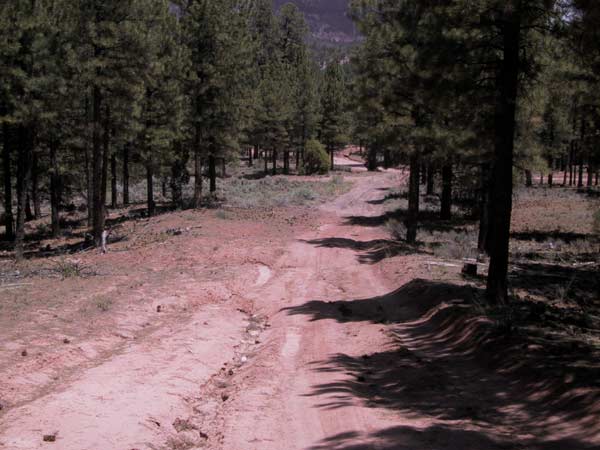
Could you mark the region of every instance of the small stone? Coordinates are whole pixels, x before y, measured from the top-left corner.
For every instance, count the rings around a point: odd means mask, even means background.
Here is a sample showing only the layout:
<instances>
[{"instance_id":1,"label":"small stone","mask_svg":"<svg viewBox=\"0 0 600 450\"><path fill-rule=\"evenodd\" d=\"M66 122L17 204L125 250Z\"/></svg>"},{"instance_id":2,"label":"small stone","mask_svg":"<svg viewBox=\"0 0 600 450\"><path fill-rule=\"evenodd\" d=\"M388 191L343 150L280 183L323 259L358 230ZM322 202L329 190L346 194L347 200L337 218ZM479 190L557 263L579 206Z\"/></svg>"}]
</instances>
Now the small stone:
<instances>
[{"instance_id":1,"label":"small stone","mask_svg":"<svg viewBox=\"0 0 600 450\"><path fill-rule=\"evenodd\" d=\"M222 401L224 402L228 400L229 399L229 395L225 393L222 393L221 396Z\"/></svg>"},{"instance_id":2,"label":"small stone","mask_svg":"<svg viewBox=\"0 0 600 450\"><path fill-rule=\"evenodd\" d=\"M246 356L242 356L241 358L241 362L244 363L245 363L249 360L248 359Z\"/></svg>"},{"instance_id":3,"label":"small stone","mask_svg":"<svg viewBox=\"0 0 600 450\"><path fill-rule=\"evenodd\" d=\"M63 343L66 344L70 344L71 342L68 338L64 338L66 339L63 339Z\"/></svg>"},{"instance_id":4,"label":"small stone","mask_svg":"<svg viewBox=\"0 0 600 450\"><path fill-rule=\"evenodd\" d=\"M21 356L24 357L28 356L28 354L27 350L23 350L21 353Z\"/></svg>"},{"instance_id":5,"label":"small stone","mask_svg":"<svg viewBox=\"0 0 600 450\"><path fill-rule=\"evenodd\" d=\"M162 311L162 306L160 305L158 305L156 309L156 312L159 313Z\"/></svg>"},{"instance_id":6,"label":"small stone","mask_svg":"<svg viewBox=\"0 0 600 450\"><path fill-rule=\"evenodd\" d=\"M43 441L46 442L55 442L56 440L56 434L48 434L43 436Z\"/></svg>"}]
</instances>

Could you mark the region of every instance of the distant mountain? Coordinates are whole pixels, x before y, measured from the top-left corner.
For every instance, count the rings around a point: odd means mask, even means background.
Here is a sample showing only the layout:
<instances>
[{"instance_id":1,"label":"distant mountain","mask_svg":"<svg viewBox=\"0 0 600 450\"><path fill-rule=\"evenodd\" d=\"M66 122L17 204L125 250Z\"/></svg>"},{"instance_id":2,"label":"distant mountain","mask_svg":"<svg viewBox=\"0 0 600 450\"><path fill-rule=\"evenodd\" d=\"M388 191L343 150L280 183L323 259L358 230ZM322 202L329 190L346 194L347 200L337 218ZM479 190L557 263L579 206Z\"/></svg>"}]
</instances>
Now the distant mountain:
<instances>
[{"instance_id":1,"label":"distant mountain","mask_svg":"<svg viewBox=\"0 0 600 450\"><path fill-rule=\"evenodd\" d=\"M311 30L313 37L322 44L330 46L343 46L351 44L357 41L359 37L353 22L348 16L349 0L274 0L274 8L277 10L283 5L287 3L294 3L304 13Z\"/></svg>"}]
</instances>

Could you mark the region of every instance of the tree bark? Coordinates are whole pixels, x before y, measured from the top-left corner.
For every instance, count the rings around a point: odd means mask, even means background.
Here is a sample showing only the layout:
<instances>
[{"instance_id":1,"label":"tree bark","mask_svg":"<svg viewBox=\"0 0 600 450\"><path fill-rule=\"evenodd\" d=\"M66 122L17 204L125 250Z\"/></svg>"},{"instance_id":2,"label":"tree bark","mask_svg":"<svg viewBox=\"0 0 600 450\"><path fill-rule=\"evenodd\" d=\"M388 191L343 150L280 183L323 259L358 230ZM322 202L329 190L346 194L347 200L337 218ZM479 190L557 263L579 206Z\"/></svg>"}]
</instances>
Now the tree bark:
<instances>
[{"instance_id":1,"label":"tree bark","mask_svg":"<svg viewBox=\"0 0 600 450\"><path fill-rule=\"evenodd\" d=\"M386 148L383 152L384 160L384 167L385 169L389 169L391 165L391 163L390 158L391 160L390 150Z\"/></svg>"},{"instance_id":2,"label":"tree bark","mask_svg":"<svg viewBox=\"0 0 600 450\"><path fill-rule=\"evenodd\" d=\"M367 154L367 165L368 171L376 171L377 169L377 149L376 145L372 144L368 145Z\"/></svg>"},{"instance_id":3,"label":"tree bark","mask_svg":"<svg viewBox=\"0 0 600 450\"><path fill-rule=\"evenodd\" d=\"M531 170L525 170L526 183L526 187L532 187L533 183Z\"/></svg>"},{"instance_id":4,"label":"tree bark","mask_svg":"<svg viewBox=\"0 0 600 450\"><path fill-rule=\"evenodd\" d=\"M147 203L148 217L154 216L156 208L155 207L154 195L153 186L154 176L152 162L147 160L146 167L146 173L147 195Z\"/></svg>"},{"instance_id":5,"label":"tree bark","mask_svg":"<svg viewBox=\"0 0 600 450\"><path fill-rule=\"evenodd\" d=\"M433 164L428 164L427 167L427 178L426 195L430 196L434 195L435 174L435 170Z\"/></svg>"},{"instance_id":6,"label":"tree bark","mask_svg":"<svg viewBox=\"0 0 600 450\"><path fill-rule=\"evenodd\" d=\"M109 106L108 105L105 112L104 125L103 142L102 165L101 188L101 201L103 213L103 229L106 218L107 190L108 186L108 172L110 161L109 162L111 140L111 119ZM102 238L101 243L102 245Z\"/></svg>"},{"instance_id":7,"label":"tree bark","mask_svg":"<svg viewBox=\"0 0 600 450\"><path fill-rule=\"evenodd\" d=\"M202 194L202 162L200 145L201 141L201 136L200 125L197 123L195 132L194 151L194 193L192 203L192 208L199 208L201 204Z\"/></svg>"},{"instance_id":8,"label":"tree bark","mask_svg":"<svg viewBox=\"0 0 600 450\"><path fill-rule=\"evenodd\" d=\"M15 237L14 220L12 204L13 202L12 179L12 175L11 158L12 148L11 144L12 130L10 126L5 122L3 125L3 163L4 185L4 200L5 214L4 218L5 232L5 240L10 242L14 241Z\"/></svg>"},{"instance_id":9,"label":"tree bark","mask_svg":"<svg viewBox=\"0 0 600 450\"><path fill-rule=\"evenodd\" d=\"M451 208L452 204L452 194L453 172L452 164L448 163L443 166L442 171L442 185L441 208L441 220L450 220L452 216Z\"/></svg>"},{"instance_id":10,"label":"tree bark","mask_svg":"<svg viewBox=\"0 0 600 450\"><path fill-rule=\"evenodd\" d=\"M33 219L37 220L41 218L41 205L39 189L39 164L37 152L33 150L32 155L31 180L31 195L33 206Z\"/></svg>"},{"instance_id":11,"label":"tree bark","mask_svg":"<svg viewBox=\"0 0 600 450\"><path fill-rule=\"evenodd\" d=\"M573 165L574 161L574 141L571 141L571 143L569 153L568 169L569 173L569 186L573 186L574 174L574 169Z\"/></svg>"},{"instance_id":12,"label":"tree bark","mask_svg":"<svg viewBox=\"0 0 600 450\"><path fill-rule=\"evenodd\" d=\"M332 172L335 168L335 163L334 156L335 152L333 147L332 146L329 150L330 158L330 170L332 170Z\"/></svg>"},{"instance_id":13,"label":"tree bark","mask_svg":"<svg viewBox=\"0 0 600 450\"><path fill-rule=\"evenodd\" d=\"M216 160L215 155L211 153L209 156L209 167L210 189L210 193L213 194L216 192Z\"/></svg>"},{"instance_id":14,"label":"tree bark","mask_svg":"<svg viewBox=\"0 0 600 450\"><path fill-rule=\"evenodd\" d=\"M34 221L35 217L31 207L31 195L30 190L29 190L26 195L26 201L25 214L26 222ZM29 185L31 185L31 174L30 176Z\"/></svg>"},{"instance_id":15,"label":"tree bark","mask_svg":"<svg viewBox=\"0 0 600 450\"><path fill-rule=\"evenodd\" d=\"M26 211L31 174L31 168L33 148L33 131L30 126L20 125L18 132L18 148L17 171L17 216L15 246L15 257L18 263L24 259L24 248Z\"/></svg>"},{"instance_id":16,"label":"tree bark","mask_svg":"<svg viewBox=\"0 0 600 450\"><path fill-rule=\"evenodd\" d=\"M111 162L110 160L111 170L111 208L116 209L118 204L117 181L117 160L116 153L113 152L111 156Z\"/></svg>"},{"instance_id":17,"label":"tree bark","mask_svg":"<svg viewBox=\"0 0 600 450\"><path fill-rule=\"evenodd\" d=\"M102 234L104 230L105 222L104 206L102 191L103 165L103 155L101 137L101 129L102 125L101 120L102 96L99 86L93 86L93 101L92 123L93 128L92 135L92 179L93 193L92 197L93 219L93 236L96 247L100 247L102 243Z\"/></svg>"},{"instance_id":18,"label":"tree bark","mask_svg":"<svg viewBox=\"0 0 600 450\"><path fill-rule=\"evenodd\" d=\"M126 207L130 202L129 187L129 182L130 178L129 171L130 146L130 143L126 143L123 148L123 177L122 181L123 189L123 203Z\"/></svg>"},{"instance_id":19,"label":"tree bark","mask_svg":"<svg viewBox=\"0 0 600 450\"><path fill-rule=\"evenodd\" d=\"M490 228L490 186L489 188L490 180L490 168L488 164L482 164L481 167L479 193L479 217L480 221L479 225L478 242L478 249L480 254L489 254L488 238L487 239Z\"/></svg>"},{"instance_id":20,"label":"tree bark","mask_svg":"<svg viewBox=\"0 0 600 450\"><path fill-rule=\"evenodd\" d=\"M184 156L182 142L180 141L176 141L174 148L176 156L175 160L171 168L171 183L172 201L174 206L179 209L183 208L183 186L187 156Z\"/></svg>"},{"instance_id":21,"label":"tree bark","mask_svg":"<svg viewBox=\"0 0 600 450\"><path fill-rule=\"evenodd\" d=\"M268 152L265 150L263 150L263 156L264 168L264 172L265 176L268 175L269 171L268 170Z\"/></svg>"},{"instance_id":22,"label":"tree bark","mask_svg":"<svg viewBox=\"0 0 600 450\"><path fill-rule=\"evenodd\" d=\"M278 152L275 150L273 150L272 153L272 175L275 176L277 175L277 162Z\"/></svg>"},{"instance_id":23,"label":"tree bark","mask_svg":"<svg viewBox=\"0 0 600 450\"><path fill-rule=\"evenodd\" d=\"M285 150L284 153L284 173L285 175L289 175L290 171L290 154L288 150Z\"/></svg>"},{"instance_id":24,"label":"tree bark","mask_svg":"<svg viewBox=\"0 0 600 450\"><path fill-rule=\"evenodd\" d=\"M407 234L407 243L412 244L416 243L417 238L420 195L420 155L418 151L414 151L410 158L409 196L409 200L408 213L406 222Z\"/></svg>"},{"instance_id":25,"label":"tree bark","mask_svg":"<svg viewBox=\"0 0 600 450\"><path fill-rule=\"evenodd\" d=\"M255 151L251 148L249 148L248 151L249 160L248 164L250 168L251 167L253 166L253 153Z\"/></svg>"},{"instance_id":26,"label":"tree bark","mask_svg":"<svg viewBox=\"0 0 600 450\"><path fill-rule=\"evenodd\" d=\"M51 214L51 221L52 237L57 238L60 234L60 207L61 195L60 191L61 187L60 176L60 168L58 163L57 146L56 142L52 142L50 145L50 163L51 167L50 182L50 192Z\"/></svg>"},{"instance_id":27,"label":"tree bark","mask_svg":"<svg viewBox=\"0 0 600 450\"><path fill-rule=\"evenodd\" d=\"M85 148L85 155L86 175L87 211L87 224L88 228L93 229L94 219L93 196L94 189L93 184L93 170L92 155L88 144L86 141Z\"/></svg>"},{"instance_id":28,"label":"tree bark","mask_svg":"<svg viewBox=\"0 0 600 450\"><path fill-rule=\"evenodd\" d=\"M503 43L503 57L496 80L495 130L494 161L492 171L491 194L490 198L493 205L493 213L490 217L491 228L489 232L490 265L487 279L486 294L488 300L492 303L506 303L508 299L508 278L509 246L512 205L513 181L512 177L514 153L515 119L520 67L521 21L519 6L515 4L515 8L505 8L503 12L501 32Z\"/></svg>"}]
</instances>

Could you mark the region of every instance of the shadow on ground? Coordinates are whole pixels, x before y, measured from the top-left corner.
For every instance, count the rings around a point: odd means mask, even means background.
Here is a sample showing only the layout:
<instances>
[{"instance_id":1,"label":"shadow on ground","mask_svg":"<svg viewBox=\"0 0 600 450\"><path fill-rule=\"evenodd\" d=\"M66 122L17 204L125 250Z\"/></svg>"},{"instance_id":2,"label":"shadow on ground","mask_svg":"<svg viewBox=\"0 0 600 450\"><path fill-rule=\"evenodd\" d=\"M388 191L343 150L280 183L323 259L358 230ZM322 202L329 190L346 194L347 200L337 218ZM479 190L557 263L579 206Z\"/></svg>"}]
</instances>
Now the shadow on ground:
<instances>
[{"instance_id":1,"label":"shadow on ground","mask_svg":"<svg viewBox=\"0 0 600 450\"><path fill-rule=\"evenodd\" d=\"M25 251L24 255L26 259L32 259L49 258L74 254L88 250L94 247L91 234L85 230L86 218L64 216L61 220L61 237L66 237L76 241L53 246L47 245L42 245L42 241L52 239L50 228L48 224L44 224L32 232L28 232L25 238ZM122 224L148 217L148 207L134 207L115 217L106 219L106 229L111 230ZM0 260L14 260L14 242L1 241L0 246ZM153 218L159 216L173 212L176 208L169 204L157 205ZM112 244L127 240L127 236L120 236L110 232L106 244Z\"/></svg>"},{"instance_id":2,"label":"shadow on ground","mask_svg":"<svg viewBox=\"0 0 600 450\"><path fill-rule=\"evenodd\" d=\"M469 225L472 225L475 221L465 216L457 216L450 220L442 220L439 216L439 212L431 210L428 210L419 212L419 230L429 232L435 231L444 232L463 229ZM350 226L377 227L384 226L389 220L394 219L403 222L407 217L408 212L404 209L397 209L399 210L389 211L377 216L350 216L345 218L345 225Z\"/></svg>"},{"instance_id":3,"label":"shadow on ground","mask_svg":"<svg viewBox=\"0 0 600 450\"><path fill-rule=\"evenodd\" d=\"M332 248L353 250L360 253L356 257L361 264L375 264L385 259L397 256L423 252L416 246L408 245L406 243L392 240L380 239L369 241L359 241L347 238L341 238L333 237L306 241L302 241L321 248Z\"/></svg>"},{"instance_id":4,"label":"shadow on ground","mask_svg":"<svg viewBox=\"0 0 600 450\"><path fill-rule=\"evenodd\" d=\"M591 335L598 336L598 332L568 324L548 322L563 319L540 314L533 302L518 302L507 308L484 309L477 303L481 292L471 287L416 280L385 296L349 301L314 301L285 311L289 314L309 315L312 321L329 319L344 322L364 321L389 324L390 345L369 355L333 355L328 360L313 362L313 371L341 374L338 381L314 386L307 395L322 398L321 409L337 409L360 401L367 406L393 410L415 425L382 430L366 436L333 436L313 448L318 449L357 450L362 449L468 449L579 450L600 448L600 349L591 343Z\"/></svg>"}]
</instances>

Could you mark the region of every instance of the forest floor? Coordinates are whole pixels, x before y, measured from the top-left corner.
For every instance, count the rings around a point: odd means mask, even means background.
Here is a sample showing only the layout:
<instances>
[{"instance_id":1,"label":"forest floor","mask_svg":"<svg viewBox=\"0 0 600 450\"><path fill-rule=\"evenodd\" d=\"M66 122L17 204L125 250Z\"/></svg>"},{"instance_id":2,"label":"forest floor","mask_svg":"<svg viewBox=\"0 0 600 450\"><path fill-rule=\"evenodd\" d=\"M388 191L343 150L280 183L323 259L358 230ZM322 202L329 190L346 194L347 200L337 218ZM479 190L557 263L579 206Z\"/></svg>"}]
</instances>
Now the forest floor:
<instances>
[{"instance_id":1,"label":"forest floor","mask_svg":"<svg viewBox=\"0 0 600 450\"><path fill-rule=\"evenodd\" d=\"M401 219L407 174L398 169L366 174L356 162L340 154L335 163L353 172L343 176L283 181L283 176L230 184L244 202L200 211L169 212L147 220L129 211L113 211L114 232L108 254L78 250L83 236L76 229L62 241L31 240L27 264L14 266L7 251L0 258L0 449L122 450L167 449L273 450L304 449L365 450L600 449L600 300L598 278L598 242L591 233L591 215L599 201L568 190L535 189L517 195L512 250L511 282L516 300L510 307L488 308L482 301L483 276L462 276L462 257L469 256L474 224L460 215L448 223L434 219L435 199L426 199L419 245L409 246L391 238L393 219ZM267 208L248 203L260 187L271 202Z\"/></svg>"}]
</instances>

